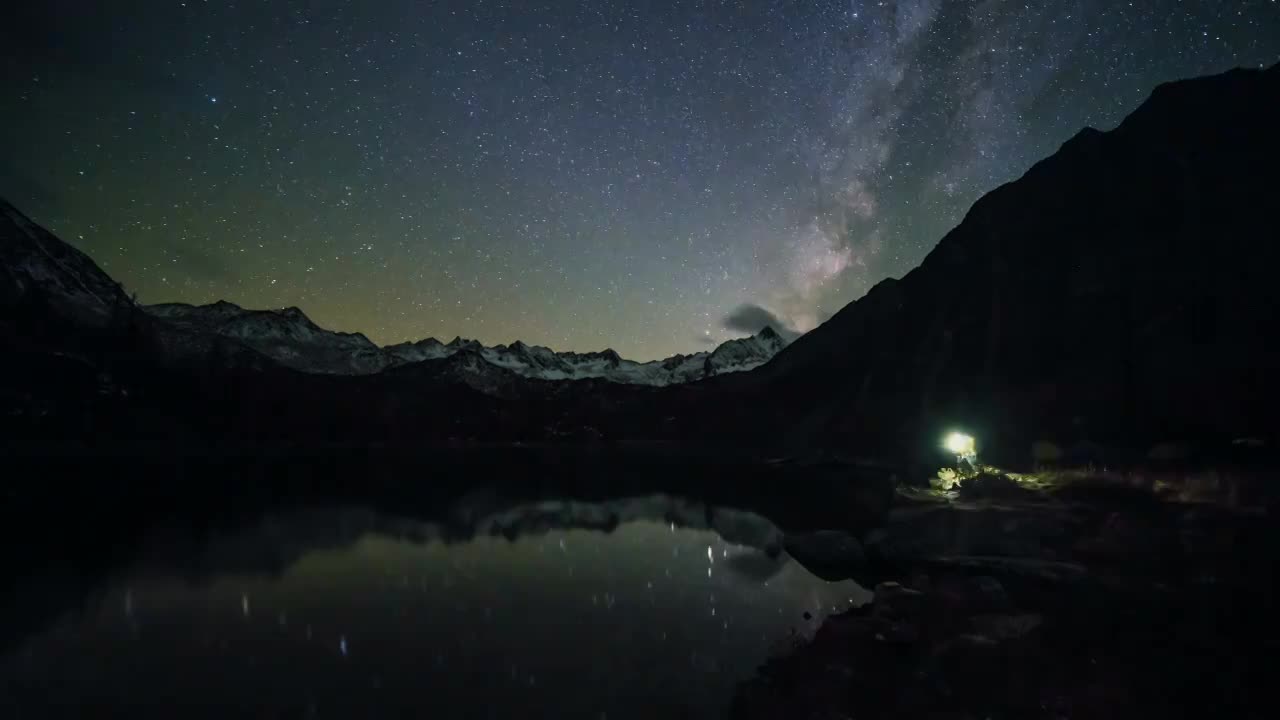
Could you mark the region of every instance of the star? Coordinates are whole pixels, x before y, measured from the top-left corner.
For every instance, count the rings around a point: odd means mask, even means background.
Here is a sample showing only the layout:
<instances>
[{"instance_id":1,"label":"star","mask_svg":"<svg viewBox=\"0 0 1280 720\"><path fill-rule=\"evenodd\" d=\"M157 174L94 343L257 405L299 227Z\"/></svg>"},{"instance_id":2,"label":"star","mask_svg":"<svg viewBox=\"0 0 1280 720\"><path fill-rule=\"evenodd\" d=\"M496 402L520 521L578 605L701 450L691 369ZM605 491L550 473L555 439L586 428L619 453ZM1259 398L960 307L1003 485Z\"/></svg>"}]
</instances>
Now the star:
<instances>
[{"instance_id":1,"label":"star","mask_svg":"<svg viewBox=\"0 0 1280 720\"><path fill-rule=\"evenodd\" d=\"M0 194L61 236L89 238L81 248L146 303L231 301L250 308L299 307L321 327L365 334L379 344L454 336L579 351L615 350L626 359L648 360L695 352L750 332L730 320L745 315L774 318L779 329L809 330L880 281L910 272L982 194L1019 176L1085 126L1112 128L1161 82L1280 60L1280 9L1277 4L1163 0L1138 3L1011 3L817 0L776 11L769 5L601 2L519 5L495 14L486 3L450 3L431 13L410 0L386 0L313 18L284 3L177 3L122 24L104 8L62 17L56 3L33 3L23 20L33 28L5 68L24 111L0 113L0 133L9 140ZM203 91L207 112L190 112Z\"/></svg>"}]
</instances>

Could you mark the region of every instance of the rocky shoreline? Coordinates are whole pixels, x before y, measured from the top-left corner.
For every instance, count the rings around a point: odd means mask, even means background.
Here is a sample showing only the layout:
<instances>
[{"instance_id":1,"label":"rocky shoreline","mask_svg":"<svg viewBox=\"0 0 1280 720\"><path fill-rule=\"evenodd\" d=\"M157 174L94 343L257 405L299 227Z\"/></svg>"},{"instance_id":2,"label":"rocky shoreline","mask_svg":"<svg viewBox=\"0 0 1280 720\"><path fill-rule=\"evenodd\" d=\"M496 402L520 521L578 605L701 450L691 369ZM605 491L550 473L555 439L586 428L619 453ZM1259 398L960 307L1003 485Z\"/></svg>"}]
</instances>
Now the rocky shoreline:
<instances>
[{"instance_id":1,"label":"rocky shoreline","mask_svg":"<svg viewBox=\"0 0 1280 720\"><path fill-rule=\"evenodd\" d=\"M1262 717L1262 709L1276 704L1265 669L1279 647L1267 621L1276 599L1274 565L1280 536L1272 520L1265 476L1218 488L1217 496L1186 497L1186 491L1096 478L1011 477L997 474L976 478L950 492L899 489L882 524L869 530L819 533L786 542L791 555L828 579L851 577L875 589L873 602L827 620L809 644L768 662L736 695L732 718L924 718L1215 716Z\"/></svg>"}]
</instances>

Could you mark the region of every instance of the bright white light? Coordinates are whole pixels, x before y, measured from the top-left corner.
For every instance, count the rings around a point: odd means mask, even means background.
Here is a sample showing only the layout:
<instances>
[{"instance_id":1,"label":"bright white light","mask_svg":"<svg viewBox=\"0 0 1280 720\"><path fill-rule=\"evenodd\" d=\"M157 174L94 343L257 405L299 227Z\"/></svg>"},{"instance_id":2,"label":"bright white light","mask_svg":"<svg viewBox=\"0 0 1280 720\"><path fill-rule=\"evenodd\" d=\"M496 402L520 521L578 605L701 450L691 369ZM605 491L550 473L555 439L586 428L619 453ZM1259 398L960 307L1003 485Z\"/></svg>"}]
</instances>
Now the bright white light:
<instances>
[{"instance_id":1,"label":"bright white light","mask_svg":"<svg viewBox=\"0 0 1280 720\"><path fill-rule=\"evenodd\" d=\"M976 454L975 439L969 435L957 432L953 432L946 436L944 443L945 448L958 456L971 456Z\"/></svg>"}]
</instances>

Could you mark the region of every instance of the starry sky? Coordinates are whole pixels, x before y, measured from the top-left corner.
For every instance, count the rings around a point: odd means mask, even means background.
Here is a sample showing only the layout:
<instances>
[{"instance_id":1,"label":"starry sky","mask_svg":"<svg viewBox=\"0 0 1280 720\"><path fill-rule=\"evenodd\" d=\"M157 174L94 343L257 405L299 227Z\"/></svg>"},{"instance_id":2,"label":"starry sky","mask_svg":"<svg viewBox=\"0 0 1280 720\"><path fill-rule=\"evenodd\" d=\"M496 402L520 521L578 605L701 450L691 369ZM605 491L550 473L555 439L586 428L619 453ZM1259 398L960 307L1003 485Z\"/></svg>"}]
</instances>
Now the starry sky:
<instances>
[{"instance_id":1,"label":"starry sky","mask_svg":"<svg viewBox=\"0 0 1280 720\"><path fill-rule=\"evenodd\" d=\"M1274 0L1111 0L669 1L186 0L119 3L44 0L6 11L0 78L0 194L91 256L144 302L229 300L248 307L299 306L325 328L363 332L378 343L460 335L492 344L518 339L563 350L613 349L641 361L704 348L772 322L805 332L883 279L910 271L981 194L1021 174L1085 125L1109 130L1161 81L1280 61L1280 5Z\"/></svg>"}]
</instances>

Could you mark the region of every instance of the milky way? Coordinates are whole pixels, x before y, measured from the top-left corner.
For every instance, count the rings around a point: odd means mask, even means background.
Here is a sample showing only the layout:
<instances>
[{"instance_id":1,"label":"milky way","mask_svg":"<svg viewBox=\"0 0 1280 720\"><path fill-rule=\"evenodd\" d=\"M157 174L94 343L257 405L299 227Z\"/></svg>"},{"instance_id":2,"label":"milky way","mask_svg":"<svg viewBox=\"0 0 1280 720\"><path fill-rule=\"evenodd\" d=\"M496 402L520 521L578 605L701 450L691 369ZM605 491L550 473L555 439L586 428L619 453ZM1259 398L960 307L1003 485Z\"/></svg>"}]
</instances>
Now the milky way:
<instances>
[{"instance_id":1,"label":"milky way","mask_svg":"<svg viewBox=\"0 0 1280 720\"><path fill-rule=\"evenodd\" d=\"M230 300L251 307L299 306L327 328L362 331L378 342L461 335L492 343L518 339L568 350L614 349L637 360L687 352L751 331L762 319L805 332L883 279L910 271L981 194L1016 177L1083 127L1111 128L1161 81L1280 61L1280 6L1274 2L1047 2L546 2L151 2L99 4L57 0L9 12L0 101L0 194L83 249L145 302Z\"/></svg>"}]
</instances>

